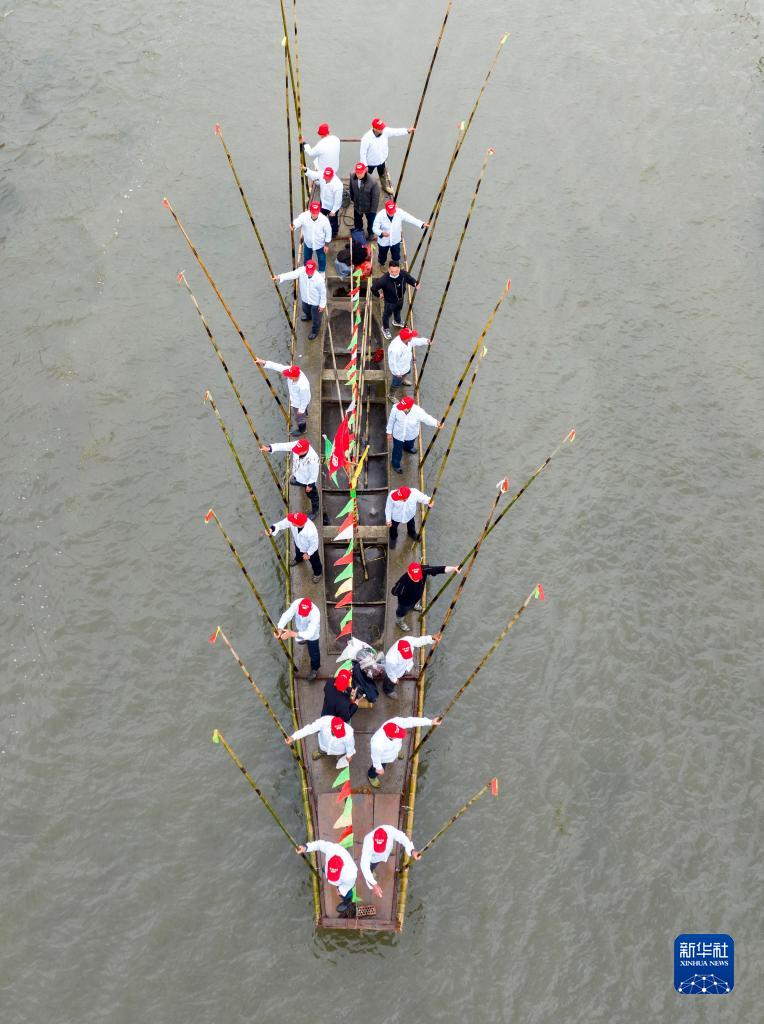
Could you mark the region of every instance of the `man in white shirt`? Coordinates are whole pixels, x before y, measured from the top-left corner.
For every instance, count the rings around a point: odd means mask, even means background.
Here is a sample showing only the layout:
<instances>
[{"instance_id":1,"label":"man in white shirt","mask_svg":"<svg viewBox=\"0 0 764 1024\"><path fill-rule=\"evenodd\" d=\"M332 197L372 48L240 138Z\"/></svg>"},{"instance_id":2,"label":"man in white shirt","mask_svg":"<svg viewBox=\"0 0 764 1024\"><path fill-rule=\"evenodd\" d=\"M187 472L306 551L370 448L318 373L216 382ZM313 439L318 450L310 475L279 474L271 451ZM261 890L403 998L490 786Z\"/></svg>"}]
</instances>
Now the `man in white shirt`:
<instances>
[{"instance_id":1,"label":"man in white shirt","mask_svg":"<svg viewBox=\"0 0 764 1024\"><path fill-rule=\"evenodd\" d=\"M319 608L308 598L302 598L294 601L282 615L277 624L275 635L277 639L287 640L293 638L299 643L307 644L309 654L311 670L309 676L309 681L315 681L320 667L320 647L319 642L321 617ZM294 619L295 630L285 628Z\"/></svg>"},{"instance_id":2,"label":"man in white shirt","mask_svg":"<svg viewBox=\"0 0 764 1024\"><path fill-rule=\"evenodd\" d=\"M391 374L391 390L411 383L406 379L406 374L410 371L412 363L412 347L429 345L431 343L429 339L419 336L418 332L405 326L388 347L388 364Z\"/></svg>"},{"instance_id":3,"label":"man in white shirt","mask_svg":"<svg viewBox=\"0 0 764 1024\"><path fill-rule=\"evenodd\" d=\"M413 670L414 664L414 649L430 645L436 646L441 641L441 634L435 634L401 639L395 642L388 650L385 655L384 664L385 673L387 677L383 683L383 690L387 696L393 699L398 699L398 693L396 687L400 679Z\"/></svg>"},{"instance_id":4,"label":"man in white shirt","mask_svg":"<svg viewBox=\"0 0 764 1024\"><path fill-rule=\"evenodd\" d=\"M337 888L342 900L337 906L337 911L340 916L347 916L352 913L352 897L358 870L351 856L343 847L338 844L322 840L317 840L295 847L296 854L310 853L315 851L324 853L326 858L325 865L325 876L327 881Z\"/></svg>"},{"instance_id":5,"label":"man in white shirt","mask_svg":"<svg viewBox=\"0 0 764 1024\"><path fill-rule=\"evenodd\" d=\"M336 716L323 716L313 722L299 729L284 740L291 747L295 741L309 735L318 734L318 749L312 753L312 760L318 760L325 755L339 757L336 766L338 770L347 767L355 752L354 731L351 725Z\"/></svg>"},{"instance_id":6,"label":"man in white shirt","mask_svg":"<svg viewBox=\"0 0 764 1024\"><path fill-rule=\"evenodd\" d=\"M343 197L343 186L342 181L331 166L326 166L322 172L314 171L306 168L306 174L309 179L320 183L320 194L321 212L329 219L335 239L339 232L339 211L342 205Z\"/></svg>"},{"instance_id":7,"label":"man in white shirt","mask_svg":"<svg viewBox=\"0 0 764 1024\"><path fill-rule=\"evenodd\" d=\"M389 151L389 138L413 133L416 127L404 128L390 128L380 118L374 118L371 123L371 128L362 136L360 146L360 162L366 165L370 174L376 169L383 188L390 195L393 191L389 184L386 173L386 161Z\"/></svg>"},{"instance_id":8,"label":"man in white shirt","mask_svg":"<svg viewBox=\"0 0 764 1024\"><path fill-rule=\"evenodd\" d=\"M287 381L290 405L295 410L296 430L291 431L291 436L296 436L305 432L307 421L307 412L311 397L310 384L307 377L297 365L285 365L256 357L256 362L265 369L274 370L281 373Z\"/></svg>"},{"instance_id":9,"label":"man in white shirt","mask_svg":"<svg viewBox=\"0 0 764 1024\"><path fill-rule=\"evenodd\" d=\"M419 436L421 423L440 429L444 426L420 406L416 404L412 396L403 396L399 402L392 407L387 424L386 432L388 440L392 440L392 455L391 460L392 468L397 474L402 474L401 463L403 450L411 454L416 454L416 440Z\"/></svg>"},{"instance_id":10,"label":"man in white shirt","mask_svg":"<svg viewBox=\"0 0 764 1024\"><path fill-rule=\"evenodd\" d=\"M319 138L315 145L310 147L301 136L299 141L301 149L306 157L314 159L314 166L320 173L328 166L336 170L340 165L340 151L341 145L340 140L337 136L330 133L330 127L328 123L322 123L317 130Z\"/></svg>"},{"instance_id":11,"label":"man in white shirt","mask_svg":"<svg viewBox=\"0 0 764 1024\"><path fill-rule=\"evenodd\" d=\"M390 825L383 825L370 832L364 837L360 861L360 869L368 888L377 898L381 898L383 894L382 889L377 882L373 872L376 865L387 862L397 843L401 845L409 856L416 860L422 859L420 853L414 849L413 843L405 833Z\"/></svg>"},{"instance_id":12,"label":"man in white shirt","mask_svg":"<svg viewBox=\"0 0 764 1024\"><path fill-rule=\"evenodd\" d=\"M370 744L371 765L367 774L373 788L379 788L380 784L379 776L385 775L384 765L395 761L399 757L407 729L433 725L439 725L443 722L441 716L437 716L433 719L416 717L394 717L385 722L371 737Z\"/></svg>"},{"instance_id":13,"label":"man in white shirt","mask_svg":"<svg viewBox=\"0 0 764 1024\"><path fill-rule=\"evenodd\" d=\"M322 314L326 306L326 296L325 275L317 272L317 265L314 260L310 259L292 271L273 276L273 281L279 283L292 280L298 280L300 292L302 313L301 318L303 322L312 321L312 328L307 340L312 340L316 338L321 324Z\"/></svg>"},{"instance_id":14,"label":"man in white shirt","mask_svg":"<svg viewBox=\"0 0 764 1024\"><path fill-rule=\"evenodd\" d=\"M311 502L311 513L309 517L312 521L316 520L319 511L318 480L320 473L320 462L318 454L305 437L300 439L296 442L292 441L280 443L273 443L260 446L261 452L292 452L292 484L303 487Z\"/></svg>"},{"instance_id":15,"label":"man in white shirt","mask_svg":"<svg viewBox=\"0 0 764 1024\"><path fill-rule=\"evenodd\" d=\"M328 245L332 238L332 227L327 217L321 213L321 202L312 200L308 209L299 214L292 223L291 230L302 229L303 256L303 262L310 260L315 252L319 273L324 274L326 265L326 254L328 250Z\"/></svg>"},{"instance_id":16,"label":"man in white shirt","mask_svg":"<svg viewBox=\"0 0 764 1024\"><path fill-rule=\"evenodd\" d=\"M395 548L397 544L399 522L406 524L408 536L413 540L417 540L417 535L415 519L417 504L425 504L432 508L434 503L429 496L417 489L404 486L391 491L386 499L385 512L386 524L389 530L389 546L391 550Z\"/></svg>"},{"instance_id":17,"label":"man in white shirt","mask_svg":"<svg viewBox=\"0 0 764 1024\"><path fill-rule=\"evenodd\" d=\"M312 582L316 583L320 580L323 570L319 552L319 536L315 526L305 513L299 512L290 512L284 519L272 525L267 534L275 535L288 528L291 532L295 546L295 558L292 564L298 565L309 559L313 572Z\"/></svg>"},{"instance_id":18,"label":"man in white shirt","mask_svg":"<svg viewBox=\"0 0 764 1024\"><path fill-rule=\"evenodd\" d=\"M385 204L383 209L379 210L375 216L372 226L373 233L377 236L378 246L378 260L381 267L385 266L388 254L392 255L392 262L399 262L401 257L402 224L409 223L423 230L428 228L430 224L414 217L400 207L392 200L388 200Z\"/></svg>"}]
</instances>

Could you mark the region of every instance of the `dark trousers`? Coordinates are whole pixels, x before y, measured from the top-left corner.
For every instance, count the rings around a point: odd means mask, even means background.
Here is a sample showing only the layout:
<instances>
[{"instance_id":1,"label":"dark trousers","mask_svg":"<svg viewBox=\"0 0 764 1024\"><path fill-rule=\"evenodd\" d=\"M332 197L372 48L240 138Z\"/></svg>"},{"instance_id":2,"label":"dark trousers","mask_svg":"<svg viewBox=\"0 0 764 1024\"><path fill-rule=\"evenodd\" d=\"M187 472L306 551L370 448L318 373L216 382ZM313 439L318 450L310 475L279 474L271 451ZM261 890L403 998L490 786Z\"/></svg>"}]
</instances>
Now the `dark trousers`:
<instances>
[{"instance_id":1,"label":"dark trousers","mask_svg":"<svg viewBox=\"0 0 764 1024\"><path fill-rule=\"evenodd\" d=\"M396 618L401 619L410 613L416 606L405 606L398 603L396 610Z\"/></svg>"},{"instance_id":2,"label":"dark trousers","mask_svg":"<svg viewBox=\"0 0 764 1024\"><path fill-rule=\"evenodd\" d=\"M319 640L310 640L306 641L310 659L310 665L312 670L318 670L321 662Z\"/></svg>"},{"instance_id":3,"label":"dark trousers","mask_svg":"<svg viewBox=\"0 0 764 1024\"><path fill-rule=\"evenodd\" d=\"M320 557L317 549L313 554L309 555L310 564L314 575L319 576L323 574L323 569ZM296 560L303 561L303 552L299 551L299 549L295 548L295 556Z\"/></svg>"},{"instance_id":4,"label":"dark trousers","mask_svg":"<svg viewBox=\"0 0 764 1024\"><path fill-rule=\"evenodd\" d=\"M331 214L329 210L322 207L321 212L329 219L332 230L332 235L333 239L337 238L339 231L339 212Z\"/></svg>"},{"instance_id":5,"label":"dark trousers","mask_svg":"<svg viewBox=\"0 0 764 1024\"><path fill-rule=\"evenodd\" d=\"M315 250L315 254L319 272L323 273L325 271L326 263L326 254L322 245L321 249ZM314 250L310 249L307 244L303 243L303 263L306 262L313 257Z\"/></svg>"},{"instance_id":6,"label":"dark trousers","mask_svg":"<svg viewBox=\"0 0 764 1024\"><path fill-rule=\"evenodd\" d=\"M372 229L373 221L377 211L368 211L365 213L359 212L358 209L354 208L354 227L362 231L363 227L364 216L366 218L367 228L366 232L367 237L371 238L373 234Z\"/></svg>"},{"instance_id":7,"label":"dark trousers","mask_svg":"<svg viewBox=\"0 0 764 1024\"><path fill-rule=\"evenodd\" d=\"M401 464L402 454L404 450L409 453L415 454L416 450L416 444L415 440L403 441L393 437L392 460L392 465L394 469L401 469Z\"/></svg>"},{"instance_id":8,"label":"dark trousers","mask_svg":"<svg viewBox=\"0 0 764 1024\"><path fill-rule=\"evenodd\" d=\"M295 480L292 481L293 486L302 488L310 500L310 513L315 515L319 514L319 484L315 483L299 483Z\"/></svg>"},{"instance_id":9,"label":"dark trousers","mask_svg":"<svg viewBox=\"0 0 764 1024\"><path fill-rule=\"evenodd\" d=\"M397 542L398 534L398 529L399 523L395 521L392 521L389 531L389 547L394 548ZM417 540L417 534L415 522L415 517L412 517L406 524L408 536L413 540Z\"/></svg>"},{"instance_id":10,"label":"dark trousers","mask_svg":"<svg viewBox=\"0 0 764 1024\"><path fill-rule=\"evenodd\" d=\"M378 259L380 266L384 266L386 263L389 252L393 261L400 261L401 249L401 242L390 245L385 245L380 242L378 248Z\"/></svg>"},{"instance_id":11,"label":"dark trousers","mask_svg":"<svg viewBox=\"0 0 764 1024\"><path fill-rule=\"evenodd\" d=\"M378 777L378 773L372 764L368 770L368 778L372 779Z\"/></svg>"},{"instance_id":12,"label":"dark trousers","mask_svg":"<svg viewBox=\"0 0 764 1024\"><path fill-rule=\"evenodd\" d=\"M390 679L385 676L382 686L383 690L385 694L389 695L395 692L396 687L396 683L393 683Z\"/></svg>"},{"instance_id":13,"label":"dark trousers","mask_svg":"<svg viewBox=\"0 0 764 1024\"><path fill-rule=\"evenodd\" d=\"M307 318L310 317L312 321L312 333L318 333L321 323L322 316L318 306L309 304L301 300L303 317Z\"/></svg>"},{"instance_id":14,"label":"dark trousers","mask_svg":"<svg viewBox=\"0 0 764 1024\"><path fill-rule=\"evenodd\" d=\"M388 330L391 314L395 320L401 322L403 300L397 304L392 304L385 301L383 312L383 327Z\"/></svg>"},{"instance_id":15,"label":"dark trousers","mask_svg":"<svg viewBox=\"0 0 764 1024\"><path fill-rule=\"evenodd\" d=\"M384 162L379 165L369 166L368 165L367 170L370 175L376 170L377 170L380 181L384 181L386 172L386 163Z\"/></svg>"}]
</instances>

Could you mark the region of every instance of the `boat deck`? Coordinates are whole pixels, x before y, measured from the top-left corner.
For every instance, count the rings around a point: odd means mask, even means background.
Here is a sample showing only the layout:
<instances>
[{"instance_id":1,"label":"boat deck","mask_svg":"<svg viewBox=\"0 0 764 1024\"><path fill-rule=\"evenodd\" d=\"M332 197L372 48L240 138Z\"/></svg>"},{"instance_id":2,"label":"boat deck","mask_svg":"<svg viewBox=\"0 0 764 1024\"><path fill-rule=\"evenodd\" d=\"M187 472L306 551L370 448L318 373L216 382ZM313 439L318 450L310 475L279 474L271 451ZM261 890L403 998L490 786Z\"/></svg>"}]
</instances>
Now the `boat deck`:
<instances>
[{"instance_id":1,"label":"boat deck","mask_svg":"<svg viewBox=\"0 0 764 1024\"><path fill-rule=\"evenodd\" d=\"M383 651L404 634L395 628L395 600L389 590L412 559L420 559L421 544L414 546L402 526L396 549L390 552L383 508L390 488L404 485L421 487L417 456L403 454L402 475L391 473L385 429L391 403L384 369L369 363L365 371L361 434L364 445L368 442L367 471L362 471L357 488L360 526L355 535L364 545L366 571L356 542L353 566L353 635ZM391 716L416 716L419 696L413 674L399 684L399 700L390 700L382 691L373 709L359 709L351 720L356 736L356 756L351 760L350 778L353 801L354 860L359 865L363 836L382 823L404 829L413 797L410 752L418 731L409 732L403 746L405 759L388 766L377 791L370 786L368 777L370 736ZM309 683L307 649L296 646L295 709L300 727L320 717L325 681L335 675L338 655L346 638L338 644L339 623L347 608L335 608L335 561L348 546L334 541L340 522L336 517L349 498L348 481L340 471L336 488L324 468L322 474L321 517L316 522L322 537L323 580L313 585L309 563L291 568L291 598L310 597L322 610L321 637L322 663L318 680ZM346 243L352 220L352 206L343 209L339 238L331 243L326 267L327 307L318 338L308 342L310 323L298 323L295 359L310 379L313 396L308 412L307 437L319 453L323 451L322 433L332 439L341 419L327 319L331 321L331 332L340 381L344 382L352 324L349 285L338 277L334 264L335 255ZM338 892L321 877L319 927L364 930L400 930L402 923L399 878L395 873L401 851L397 846L398 855L375 870L384 894L380 900L369 892L359 870L356 892L361 904L375 909L374 915L343 919L337 915ZM314 837L336 842L339 832L333 827L343 808L332 785L337 775L334 758L311 759L318 741L312 736L302 740ZM374 298L368 353L386 345L381 332L381 303ZM308 501L300 487L291 487L289 511L308 510ZM346 409L351 397L351 388L341 382L342 405ZM363 319L365 286L362 282L360 312ZM406 389L400 389L393 400L398 400ZM375 260L374 277L381 272ZM416 630L415 618L409 624Z\"/></svg>"}]
</instances>

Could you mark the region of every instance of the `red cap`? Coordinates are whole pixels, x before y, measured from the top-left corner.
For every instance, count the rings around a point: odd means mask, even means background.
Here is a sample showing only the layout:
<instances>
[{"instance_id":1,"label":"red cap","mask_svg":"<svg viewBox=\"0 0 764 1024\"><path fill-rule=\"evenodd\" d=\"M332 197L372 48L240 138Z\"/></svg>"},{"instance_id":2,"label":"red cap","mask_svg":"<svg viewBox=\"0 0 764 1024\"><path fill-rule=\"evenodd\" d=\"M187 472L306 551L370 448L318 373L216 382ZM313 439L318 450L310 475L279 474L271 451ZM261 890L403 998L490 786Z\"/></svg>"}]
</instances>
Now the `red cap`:
<instances>
[{"instance_id":1,"label":"red cap","mask_svg":"<svg viewBox=\"0 0 764 1024\"><path fill-rule=\"evenodd\" d=\"M313 260L307 260L304 265L307 276L312 277L315 272L317 268L317 263Z\"/></svg>"},{"instance_id":2,"label":"red cap","mask_svg":"<svg viewBox=\"0 0 764 1024\"><path fill-rule=\"evenodd\" d=\"M361 162L360 162L355 165L355 170L356 176L361 176L366 173L367 169L367 165Z\"/></svg>"},{"instance_id":3,"label":"red cap","mask_svg":"<svg viewBox=\"0 0 764 1024\"><path fill-rule=\"evenodd\" d=\"M314 201L309 204L309 210L311 214L319 214L321 209L320 202Z\"/></svg>"},{"instance_id":4,"label":"red cap","mask_svg":"<svg viewBox=\"0 0 764 1024\"><path fill-rule=\"evenodd\" d=\"M397 501L406 501L410 496L411 492L409 487L405 486L402 486L397 489L392 491L391 496L392 500Z\"/></svg>"},{"instance_id":5,"label":"red cap","mask_svg":"<svg viewBox=\"0 0 764 1024\"><path fill-rule=\"evenodd\" d=\"M388 836L386 830L382 827L378 827L373 834L373 841L374 851L378 853L384 852L387 844Z\"/></svg>"},{"instance_id":6,"label":"red cap","mask_svg":"<svg viewBox=\"0 0 764 1024\"><path fill-rule=\"evenodd\" d=\"M407 568L407 572L409 576L413 581L417 582L421 581L423 573L422 572L422 565L417 562L410 562Z\"/></svg>"},{"instance_id":7,"label":"red cap","mask_svg":"<svg viewBox=\"0 0 764 1024\"><path fill-rule=\"evenodd\" d=\"M417 331L413 329L407 327L403 327L400 332L400 338L405 341L409 340L412 338L419 336Z\"/></svg>"},{"instance_id":8,"label":"red cap","mask_svg":"<svg viewBox=\"0 0 764 1024\"><path fill-rule=\"evenodd\" d=\"M392 200L388 200L385 204L385 209L390 216L394 215L397 209L396 203Z\"/></svg>"},{"instance_id":9,"label":"red cap","mask_svg":"<svg viewBox=\"0 0 764 1024\"><path fill-rule=\"evenodd\" d=\"M413 397L406 395L401 398L396 407L402 411L407 412L413 407L414 401Z\"/></svg>"},{"instance_id":10,"label":"red cap","mask_svg":"<svg viewBox=\"0 0 764 1024\"><path fill-rule=\"evenodd\" d=\"M344 865L343 860L339 855L333 855L328 859L327 866L327 879L331 882L338 882Z\"/></svg>"},{"instance_id":11,"label":"red cap","mask_svg":"<svg viewBox=\"0 0 764 1024\"><path fill-rule=\"evenodd\" d=\"M293 454L300 456L304 456L309 450L310 446L308 440L303 438L296 442L291 449Z\"/></svg>"},{"instance_id":12,"label":"red cap","mask_svg":"<svg viewBox=\"0 0 764 1024\"><path fill-rule=\"evenodd\" d=\"M340 669L335 676L334 685L338 691L343 692L349 688L352 677L351 671L347 669Z\"/></svg>"},{"instance_id":13,"label":"red cap","mask_svg":"<svg viewBox=\"0 0 764 1024\"><path fill-rule=\"evenodd\" d=\"M306 513L301 512L288 513L287 519L289 522L299 528L303 527L308 520Z\"/></svg>"},{"instance_id":14,"label":"red cap","mask_svg":"<svg viewBox=\"0 0 764 1024\"><path fill-rule=\"evenodd\" d=\"M294 379L296 380L299 376L301 371L299 366L295 364L288 366L282 371L282 375L290 379Z\"/></svg>"},{"instance_id":15,"label":"red cap","mask_svg":"<svg viewBox=\"0 0 764 1024\"><path fill-rule=\"evenodd\" d=\"M330 132L330 128L328 123L323 123L318 126L317 134L322 137L328 135Z\"/></svg>"},{"instance_id":16,"label":"red cap","mask_svg":"<svg viewBox=\"0 0 764 1024\"><path fill-rule=\"evenodd\" d=\"M390 739L403 738L407 731L399 725L391 721L384 723L382 728L386 736Z\"/></svg>"},{"instance_id":17,"label":"red cap","mask_svg":"<svg viewBox=\"0 0 764 1024\"><path fill-rule=\"evenodd\" d=\"M379 364L383 361L384 357L384 349L380 347L380 348L375 349L372 355L372 362Z\"/></svg>"},{"instance_id":18,"label":"red cap","mask_svg":"<svg viewBox=\"0 0 764 1024\"><path fill-rule=\"evenodd\" d=\"M332 718L331 727L332 734L337 738L343 738L345 735L345 722L340 718L336 716Z\"/></svg>"},{"instance_id":19,"label":"red cap","mask_svg":"<svg viewBox=\"0 0 764 1024\"><path fill-rule=\"evenodd\" d=\"M313 607L313 604L311 600L307 598L303 598L299 603L298 607L298 611L299 615L304 616L309 615Z\"/></svg>"},{"instance_id":20,"label":"red cap","mask_svg":"<svg viewBox=\"0 0 764 1024\"><path fill-rule=\"evenodd\" d=\"M397 648L400 655L405 659L411 659L413 656L411 645L409 641L405 639L400 639L397 644Z\"/></svg>"},{"instance_id":21,"label":"red cap","mask_svg":"<svg viewBox=\"0 0 764 1024\"><path fill-rule=\"evenodd\" d=\"M331 167L327 166L323 172L323 177L326 182L331 181L334 176L334 171Z\"/></svg>"},{"instance_id":22,"label":"red cap","mask_svg":"<svg viewBox=\"0 0 764 1024\"><path fill-rule=\"evenodd\" d=\"M384 130L386 126L385 122L378 118L374 118L371 123L371 127L375 130L380 131Z\"/></svg>"}]
</instances>

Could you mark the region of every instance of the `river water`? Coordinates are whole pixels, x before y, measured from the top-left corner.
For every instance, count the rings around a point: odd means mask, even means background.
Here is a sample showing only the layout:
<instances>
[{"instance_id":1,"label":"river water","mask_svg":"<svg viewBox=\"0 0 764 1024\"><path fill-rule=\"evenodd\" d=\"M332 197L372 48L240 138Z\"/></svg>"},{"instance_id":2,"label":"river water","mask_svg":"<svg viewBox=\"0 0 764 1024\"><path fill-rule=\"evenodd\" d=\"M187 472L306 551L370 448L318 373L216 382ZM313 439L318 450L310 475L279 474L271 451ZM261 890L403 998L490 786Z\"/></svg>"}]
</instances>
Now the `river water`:
<instances>
[{"instance_id":1,"label":"river water","mask_svg":"<svg viewBox=\"0 0 764 1024\"><path fill-rule=\"evenodd\" d=\"M231 658L206 640L218 622L286 718L284 664L219 536L201 517L213 503L275 612L282 598L247 498L203 393L211 388L263 496L270 483L176 272L184 268L264 435L279 439L278 413L160 200L168 195L249 336L278 360L288 351L282 318L212 125L221 121L277 269L288 266L283 60L278 4L4 0L0 25L5 430L1 456L5 651L2 693L3 945L0 972L4 1024L335 1020L521 1022L757 1021L762 999L762 483L762 72L761 5L743 0L553 4L458 1L446 31L400 198L406 209L425 217L446 167L457 122L467 115L502 32L511 33L456 167L417 305L420 330L428 333L485 148L495 146L423 385L423 404L437 415L507 275L513 280L429 524L430 559L456 562L474 538L502 474L519 486L573 425L578 432L488 541L437 658L427 707L437 712L538 580L546 589L428 747L413 838L421 845L486 778L501 777L499 800L483 799L414 869L404 934L377 938L313 933L307 872L209 733L222 729L298 836L302 810L291 759ZM440 5L327 3L300 5L300 67L306 128L328 117L341 135L359 135L376 113L393 125L411 122L441 15ZM730 932L737 947L736 990L723 998L681 997L672 990L672 940L682 931ZM404 144L393 142L394 173Z\"/></svg>"}]
</instances>

